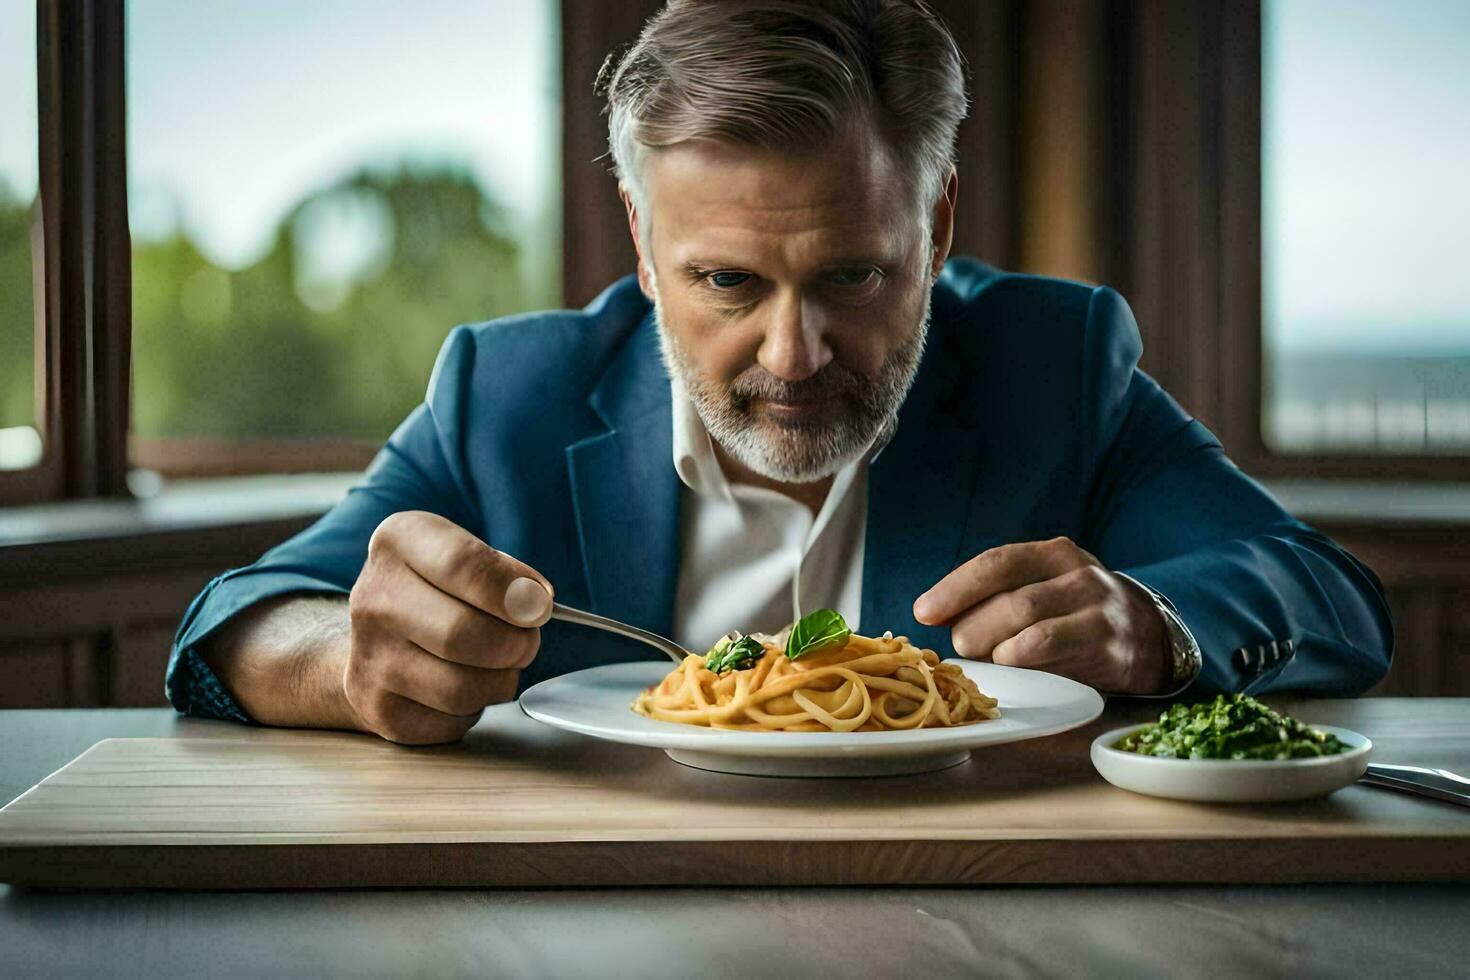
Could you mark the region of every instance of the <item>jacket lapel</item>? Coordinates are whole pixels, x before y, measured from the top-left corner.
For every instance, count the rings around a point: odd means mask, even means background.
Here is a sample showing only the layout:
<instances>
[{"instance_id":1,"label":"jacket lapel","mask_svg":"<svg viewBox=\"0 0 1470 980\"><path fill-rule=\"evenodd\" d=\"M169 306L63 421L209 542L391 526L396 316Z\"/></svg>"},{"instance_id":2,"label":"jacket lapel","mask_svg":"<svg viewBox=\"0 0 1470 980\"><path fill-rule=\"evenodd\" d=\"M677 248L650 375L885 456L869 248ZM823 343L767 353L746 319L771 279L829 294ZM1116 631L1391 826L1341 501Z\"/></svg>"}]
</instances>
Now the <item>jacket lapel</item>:
<instances>
[{"instance_id":1,"label":"jacket lapel","mask_svg":"<svg viewBox=\"0 0 1470 980\"><path fill-rule=\"evenodd\" d=\"M669 382L658 350L656 329L651 312L640 322L608 368L588 402L609 430L566 447L574 509L592 610L667 635L671 631L678 558L678 479L672 464L672 420Z\"/></svg>"},{"instance_id":2,"label":"jacket lapel","mask_svg":"<svg viewBox=\"0 0 1470 980\"><path fill-rule=\"evenodd\" d=\"M912 601L969 556L962 553L973 508L985 505L976 499L984 436L979 424L965 412L962 396L966 383L981 383L983 379L961 377L959 366L967 362L952 349L956 341L953 331L964 328L950 302L951 291L940 288L935 292L930 342L914 384L900 412L898 429L869 469L869 507L863 571L862 632L871 635L887 629L947 656L953 654L948 627L925 627L912 618Z\"/></svg>"}]
</instances>

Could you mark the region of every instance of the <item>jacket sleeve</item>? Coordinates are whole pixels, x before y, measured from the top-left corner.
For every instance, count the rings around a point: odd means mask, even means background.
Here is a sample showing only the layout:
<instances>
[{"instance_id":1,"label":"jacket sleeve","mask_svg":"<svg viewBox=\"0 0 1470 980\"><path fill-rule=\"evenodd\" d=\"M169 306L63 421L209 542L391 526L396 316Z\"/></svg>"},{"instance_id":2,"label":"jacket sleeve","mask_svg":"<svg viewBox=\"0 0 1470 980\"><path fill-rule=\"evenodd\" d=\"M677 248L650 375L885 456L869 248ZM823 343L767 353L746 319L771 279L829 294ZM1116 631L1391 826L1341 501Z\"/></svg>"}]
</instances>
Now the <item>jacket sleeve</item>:
<instances>
[{"instance_id":1,"label":"jacket sleeve","mask_svg":"<svg viewBox=\"0 0 1470 980\"><path fill-rule=\"evenodd\" d=\"M177 711L189 715L252 722L197 652L197 644L239 613L262 600L287 594L349 594L365 560L369 539L379 523L392 513L408 510L431 511L482 534L480 518L469 476L463 464L463 408L476 347L472 333L461 327L450 333L436 363L425 400L401 424L374 459L361 482L316 523L266 553L252 565L228 571L212 580L189 606L176 633L165 676L165 693Z\"/></svg>"},{"instance_id":2,"label":"jacket sleeve","mask_svg":"<svg viewBox=\"0 0 1470 980\"><path fill-rule=\"evenodd\" d=\"M1094 292L1089 310L1084 355L1084 397L1096 413L1089 421L1091 489L1086 505L1084 544L1109 568L1123 571L1168 597L1200 644L1204 665L1193 688L1255 694L1286 689L1330 697L1360 695L1386 675L1393 653L1393 627L1381 583L1368 568L1321 533L1290 516L1263 487L1234 466L1217 439L1136 366L1142 348L1132 313L1117 292L1102 287Z\"/></svg>"}]
</instances>

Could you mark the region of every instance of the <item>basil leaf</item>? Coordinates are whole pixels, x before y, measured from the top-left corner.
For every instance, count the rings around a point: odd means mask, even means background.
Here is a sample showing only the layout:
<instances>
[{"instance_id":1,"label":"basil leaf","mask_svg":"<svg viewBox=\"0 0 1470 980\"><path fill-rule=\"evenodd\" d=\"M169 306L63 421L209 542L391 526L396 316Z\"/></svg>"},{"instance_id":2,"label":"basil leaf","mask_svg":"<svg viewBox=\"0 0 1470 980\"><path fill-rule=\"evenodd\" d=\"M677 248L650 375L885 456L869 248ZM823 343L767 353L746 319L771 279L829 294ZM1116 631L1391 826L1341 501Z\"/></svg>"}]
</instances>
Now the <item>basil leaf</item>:
<instances>
[{"instance_id":1,"label":"basil leaf","mask_svg":"<svg viewBox=\"0 0 1470 980\"><path fill-rule=\"evenodd\" d=\"M787 640L786 655L790 661L809 653L845 644L852 634L841 614L834 610L822 609L804 616L794 624Z\"/></svg>"},{"instance_id":2,"label":"basil leaf","mask_svg":"<svg viewBox=\"0 0 1470 980\"><path fill-rule=\"evenodd\" d=\"M726 655L726 663L730 665L732 669L747 669L753 666L764 654L764 648L759 641L749 636L744 636L732 644Z\"/></svg>"},{"instance_id":3,"label":"basil leaf","mask_svg":"<svg viewBox=\"0 0 1470 980\"><path fill-rule=\"evenodd\" d=\"M764 655L764 649L760 642L749 636L742 636L732 641L729 637L721 638L706 656L705 668L717 674L733 670L746 669L750 667Z\"/></svg>"}]
</instances>

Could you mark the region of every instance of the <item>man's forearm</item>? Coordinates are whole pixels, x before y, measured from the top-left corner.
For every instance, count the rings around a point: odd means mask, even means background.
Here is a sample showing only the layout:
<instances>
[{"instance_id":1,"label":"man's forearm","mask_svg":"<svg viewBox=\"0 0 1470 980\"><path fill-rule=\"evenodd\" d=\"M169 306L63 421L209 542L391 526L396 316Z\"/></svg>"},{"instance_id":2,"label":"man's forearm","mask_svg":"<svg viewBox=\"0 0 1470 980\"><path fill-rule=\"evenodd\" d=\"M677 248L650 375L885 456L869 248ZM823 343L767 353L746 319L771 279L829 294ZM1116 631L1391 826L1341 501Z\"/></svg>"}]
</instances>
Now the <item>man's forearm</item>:
<instances>
[{"instance_id":1,"label":"man's forearm","mask_svg":"<svg viewBox=\"0 0 1470 980\"><path fill-rule=\"evenodd\" d=\"M246 610L198 645L198 652L248 714L262 725L357 729L361 727L344 693L343 677L352 641L347 598L297 595L268 600Z\"/></svg>"}]
</instances>

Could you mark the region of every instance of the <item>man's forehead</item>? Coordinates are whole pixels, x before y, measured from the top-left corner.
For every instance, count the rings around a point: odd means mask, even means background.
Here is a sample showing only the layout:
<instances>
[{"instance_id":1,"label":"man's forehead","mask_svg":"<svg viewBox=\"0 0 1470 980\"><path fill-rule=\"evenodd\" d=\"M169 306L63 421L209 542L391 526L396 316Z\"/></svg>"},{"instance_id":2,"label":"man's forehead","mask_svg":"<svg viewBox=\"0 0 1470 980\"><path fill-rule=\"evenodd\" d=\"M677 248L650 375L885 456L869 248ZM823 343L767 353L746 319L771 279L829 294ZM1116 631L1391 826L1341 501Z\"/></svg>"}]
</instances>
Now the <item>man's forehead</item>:
<instances>
[{"instance_id":1,"label":"man's forehead","mask_svg":"<svg viewBox=\"0 0 1470 980\"><path fill-rule=\"evenodd\" d=\"M803 235L813 239L836 239L859 249L885 247L899 228L922 217L913 213L916 198L882 148L864 144L862 140L843 140L817 150L790 152L712 143L685 144L650 153L643 173L657 238L667 236L689 246L736 247L767 235Z\"/></svg>"}]
</instances>

